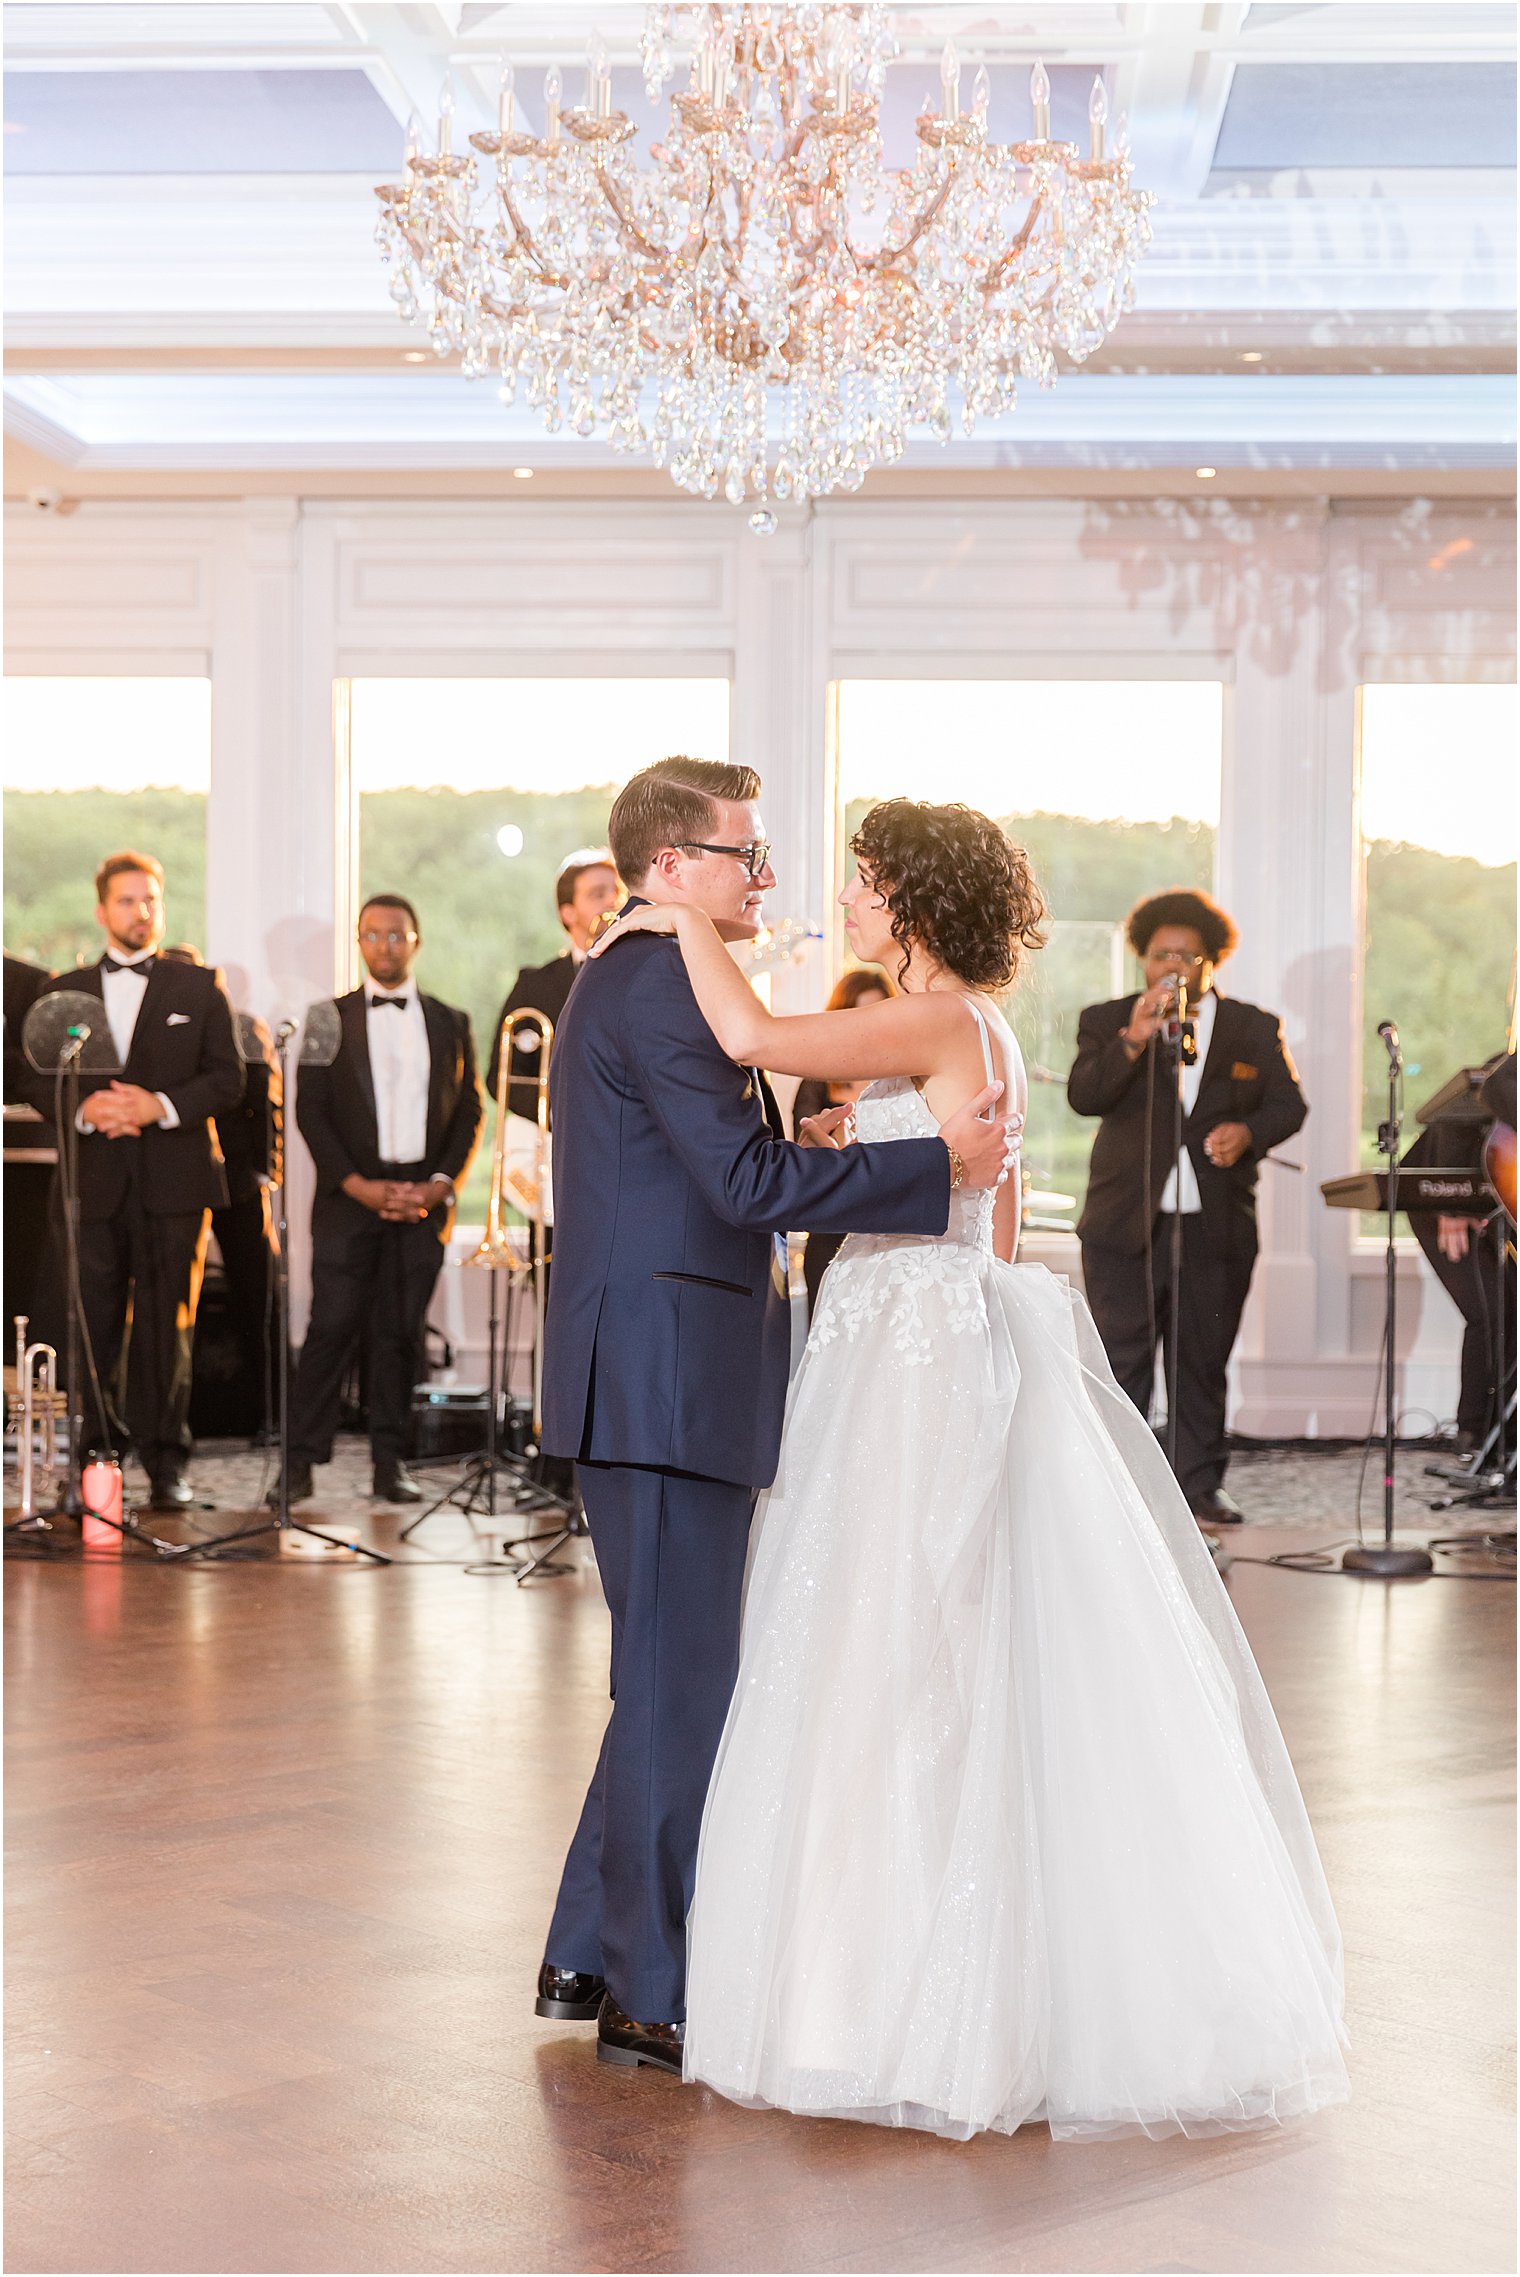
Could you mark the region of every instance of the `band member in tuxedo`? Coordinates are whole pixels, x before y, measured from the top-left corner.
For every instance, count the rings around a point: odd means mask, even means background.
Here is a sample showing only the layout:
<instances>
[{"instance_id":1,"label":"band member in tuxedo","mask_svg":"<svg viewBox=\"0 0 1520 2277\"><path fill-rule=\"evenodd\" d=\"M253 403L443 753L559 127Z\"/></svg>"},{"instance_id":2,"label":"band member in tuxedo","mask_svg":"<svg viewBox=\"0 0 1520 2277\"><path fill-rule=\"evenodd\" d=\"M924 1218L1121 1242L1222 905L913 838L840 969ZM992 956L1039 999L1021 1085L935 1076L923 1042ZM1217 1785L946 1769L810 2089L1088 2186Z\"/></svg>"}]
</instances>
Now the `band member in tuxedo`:
<instances>
[{"instance_id":1,"label":"band member in tuxedo","mask_svg":"<svg viewBox=\"0 0 1520 2277\"><path fill-rule=\"evenodd\" d=\"M26 1013L52 977L51 972L6 953L3 957L4 1079L4 1100L6 1104L25 1103L22 1087L25 1065L21 1041Z\"/></svg>"},{"instance_id":2,"label":"band member in tuxedo","mask_svg":"<svg viewBox=\"0 0 1520 2277\"><path fill-rule=\"evenodd\" d=\"M501 1026L510 1013L528 1008L545 1013L556 1026L599 923L622 901L622 890L610 853L604 849L584 849L567 856L556 877L555 889L558 917L567 937L563 951L543 965L521 969L498 1015L488 1067L487 1088L493 1100L497 1091ZM526 1030L515 1039L509 1089L509 1110L531 1121L536 1117L539 1038Z\"/></svg>"},{"instance_id":3,"label":"band member in tuxedo","mask_svg":"<svg viewBox=\"0 0 1520 2277\"><path fill-rule=\"evenodd\" d=\"M416 911L404 897L383 893L367 900L359 915L358 941L367 983L336 1001L343 1040L330 1066L301 1068L295 1115L318 1174L312 1218L312 1310L293 1391L290 1436L290 1499L310 1499L313 1465L330 1460L343 1380L363 1328L369 1335L368 1403L375 1497L395 1503L418 1502L422 1492L404 1464L422 1331L447 1242L457 1192L475 1149L483 1112L468 1014L420 992L411 972L422 942Z\"/></svg>"},{"instance_id":4,"label":"band member in tuxedo","mask_svg":"<svg viewBox=\"0 0 1520 2277\"><path fill-rule=\"evenodd\" d=\"M1236 927L1207 894L1177 887L1140 902L1127 919L1128 942L1144 967L1144 990L1083 1010L1067 1095L1077 1113L1099 1117L1079 1235L1086 1292L1115 1375L1141 1412L1150 1414L1158 1337L1169 1366L1172 1335L1169 1271L1174 1216L1181 1216L1182 1261L1176 1471L1201 1524L1238 1524L1242 1513L1225 1488L1226 1375L1258 1249L1255 1195L1260 1159L1301 1127L1308 1110L1276 1014L1216 993L1215 972L1237 945ZM1194 1028L1197 1059L1182 1071L1182 1155L1174 1158L1175 1074L1161 1035L1181 979Z\"/></svg>"},{"instance_id":5,"label":"band member in tuxedo","mask_svg":"<svg viewBox=\"0 0 1520 2277\"><path fill-rule=\"evenodd\" d=\"M188 1418L194 1326L210 1211L226 1202L226 1181L213 1118L234 1108L243 1090L243 1071L232 1010L216 974L159 956L164 929L163 871L156 859L128 850L109 857L96 873L97 919L108 940L98 964L58 975L47 986L100 996L122 1074L81 1073L78 1126L79 1274L83 1318L103 1386L109 1388L125 1365L122 1411L133 1446L149 1475L154 1509L183 1509L195 1498L184 1472L190 1449ZM24 1095L50 1119L54 1112L54 1078L28 1069Z\"/></svg>"},{"instance_id":6,"label":"band member in tuxedo","mask_svg":"<svg viewBox=\"0 0 1520 2277\"><path fill-rule=\"evenodd\" d=\"M238 1010L235 1015L245 1077L242 1095L236 1107L215 1117L216 1133L223 1157L228 1191L227 1205L212 1211L211 1231L222 1261L230 1317L245 1379L260 1423L269 1412L269 1396L277 1375L277 1348L271 1338L276 1250L269 1191L280 1180L283 1148L283 1096L279 1067L267 1025L253 1015ZM188 942L165 946L161 955L198 966L204 962L199 951Z\"/></svg>"},{"instance_id":7,"label":"band member in tuxedo","mask_svg":"<svg viewBox=\"0 0 1520 2277\"><path fill-rule=\"evenodd\" d=\"M1515 1327L1516 1276L1513 1246L1496 1243L1492 1207L1466 1215L1414 1212L1408 1220L1427 1262L1464 1321L1457 1414L1457 1451L1466 1455L1482 1446L1513 1388L1516 1347ZM1440 1118L1427 1125L1401 1158L1401 1168L1482 1169L1484 1146L1491 1120ZM1514 1126L1514 1053L1509 1051L1488 1060L1475 1087L1490 1116Z\"/></svg>"}]
</instances>

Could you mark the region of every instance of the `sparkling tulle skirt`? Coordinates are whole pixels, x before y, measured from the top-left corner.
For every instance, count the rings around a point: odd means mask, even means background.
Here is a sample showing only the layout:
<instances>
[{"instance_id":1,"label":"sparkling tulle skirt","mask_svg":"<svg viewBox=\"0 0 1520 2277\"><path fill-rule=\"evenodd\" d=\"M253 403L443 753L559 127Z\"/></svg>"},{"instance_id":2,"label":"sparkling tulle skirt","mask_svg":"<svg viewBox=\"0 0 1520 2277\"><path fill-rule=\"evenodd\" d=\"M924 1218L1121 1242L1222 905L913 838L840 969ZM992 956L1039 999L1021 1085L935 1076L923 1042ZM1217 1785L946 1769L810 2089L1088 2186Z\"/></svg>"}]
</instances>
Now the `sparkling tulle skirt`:
<instances>
[{"instance_id":1,"label":"sparkling tulle skirt","mask_svg":"<svg viewBox=\"0 0 1520 2277\"><path fill-rule=\"evenodd\" d=\"M1339 1935L1297 1784L1263 1686L1223 1588L1152 1435L1114 1383L1083 1300L1041 1267L1004 1265L971 1246L852 1241L831 1269L790 1403L779 1478L756 1514L739 1680L707 1803L691 1918L686 2073L736 2101L966 2136L1043 2119L1057 2138L1211 2133L1288 2121L1346 2096Z\"/></svg>"}]
</instances>

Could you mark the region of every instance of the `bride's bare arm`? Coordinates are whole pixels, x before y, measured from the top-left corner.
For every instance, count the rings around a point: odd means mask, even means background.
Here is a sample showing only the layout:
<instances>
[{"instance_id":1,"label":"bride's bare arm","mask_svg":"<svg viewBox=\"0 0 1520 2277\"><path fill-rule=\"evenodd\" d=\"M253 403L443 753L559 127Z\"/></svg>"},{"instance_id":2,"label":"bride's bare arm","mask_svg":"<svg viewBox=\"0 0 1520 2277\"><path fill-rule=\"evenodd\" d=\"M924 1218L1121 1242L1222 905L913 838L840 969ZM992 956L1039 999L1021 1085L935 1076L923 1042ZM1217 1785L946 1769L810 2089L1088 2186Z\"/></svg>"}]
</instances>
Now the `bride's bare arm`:
<instances>
[{"instance_id":1,"label":"bride's bare arm","mask_svg":"<svg viewBox=\"0 0 1520 2277\"><path fill-rule=\"evenodd\" d=\"M927 1079L939 1072L946 1058L948 1041L943 1007L926 995L907 995L842 1011L793 1016L775 1016L761 1003L706 914L684 903L634 911L619 930L675 932L700 1010L725 1053L741 1064L760 1064L775 1073L845 1079L909 1075ZM617 933L609 932L592 953L614 953Z\"/></svg>"}]
</instances>

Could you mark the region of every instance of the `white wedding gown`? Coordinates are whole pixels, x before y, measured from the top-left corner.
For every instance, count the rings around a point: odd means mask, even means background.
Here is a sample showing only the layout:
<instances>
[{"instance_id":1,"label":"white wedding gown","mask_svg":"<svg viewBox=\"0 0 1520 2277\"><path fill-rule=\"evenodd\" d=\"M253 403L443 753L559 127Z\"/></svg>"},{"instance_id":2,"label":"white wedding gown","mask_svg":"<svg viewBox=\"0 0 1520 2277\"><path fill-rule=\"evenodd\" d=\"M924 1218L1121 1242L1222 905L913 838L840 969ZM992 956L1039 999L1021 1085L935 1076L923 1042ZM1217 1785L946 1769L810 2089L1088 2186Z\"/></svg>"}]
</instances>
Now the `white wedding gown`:
<instances>
[{"instance_id":1,"label":"white wedding gown","mask_svg":"<svg viewBox=\"0 0 1520 2277\"><path fill-rule=\"evenodd\" d=\"M990 1194L954 1198L943 1238L850 1236L825 1278L806 1352L791 1390L778 1478L758 1509L746 1591L740 1672L706 1807L690 1924L685 2074L739 2103L927 2129L955 2139L1044 2119L1058 2139L1244 2129L1295 2118L1346 2096L1340 1937L1298 1786L1260 1676L1205 1546L1152 1434L1114 1381L1084 1301L1042 1267L1005 1265L992 1254ZM911 1081L873 1083L856 1110L862 1143L924 1136L938 1126Z\"/></svg>"}]
</instances>

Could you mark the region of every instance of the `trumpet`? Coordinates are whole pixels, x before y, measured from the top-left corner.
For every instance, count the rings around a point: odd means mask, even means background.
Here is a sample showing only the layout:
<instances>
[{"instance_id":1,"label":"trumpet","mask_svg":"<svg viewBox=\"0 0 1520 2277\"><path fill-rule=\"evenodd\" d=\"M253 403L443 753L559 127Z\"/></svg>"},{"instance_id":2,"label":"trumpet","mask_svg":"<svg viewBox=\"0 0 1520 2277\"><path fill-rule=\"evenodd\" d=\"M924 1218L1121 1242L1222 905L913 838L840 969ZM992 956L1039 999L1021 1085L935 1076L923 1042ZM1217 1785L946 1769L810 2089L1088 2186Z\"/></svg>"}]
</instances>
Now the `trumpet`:
<instances>
[{"instance_id":1,"label":"trumpet","mask_svg":"<svg viewBox=\"0 0 1520 2277\"><path fill-rule=\"evenodd\" d=\"M533 1429L536 1437L540 1430L550 1202L549 1069L555 1025L548 1015L530 1007L507 1013L498 1033L497 1121L493 1149L486 1225L483 1239L466 1263L477 1268L501 1268L532 1277L534 1330L532 1368ZM530 1032L538 1057L532 1120L511 1111L512 1060L519 1033ZM530 1222L534 1238L526 1244L505 1219L508 1201Z\"/></svg>"},{"instance_id":2,"label":"trumpet","mask_svg":"<svg viewBox=\"0 0 1520 2277\"><path fill-rule=\"evenodd\" d=\"M36 1523L36 1501L39 1470L44 1484L50 1484L57 1465L59 1400L56 1349L42 1341L27 1342L28 1316L16 1315L15 1326L17 1395L16 1421L19 1489L19 1523ZM42 1435L41 1459L38 1463L36 1438L39 1422Z\"/></svg>"}]
</instances>

